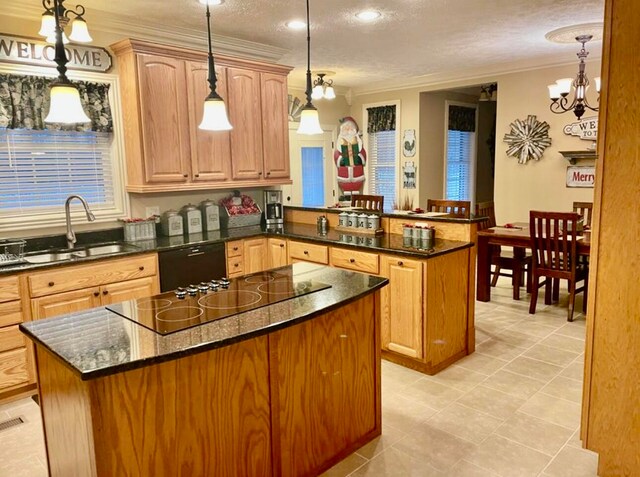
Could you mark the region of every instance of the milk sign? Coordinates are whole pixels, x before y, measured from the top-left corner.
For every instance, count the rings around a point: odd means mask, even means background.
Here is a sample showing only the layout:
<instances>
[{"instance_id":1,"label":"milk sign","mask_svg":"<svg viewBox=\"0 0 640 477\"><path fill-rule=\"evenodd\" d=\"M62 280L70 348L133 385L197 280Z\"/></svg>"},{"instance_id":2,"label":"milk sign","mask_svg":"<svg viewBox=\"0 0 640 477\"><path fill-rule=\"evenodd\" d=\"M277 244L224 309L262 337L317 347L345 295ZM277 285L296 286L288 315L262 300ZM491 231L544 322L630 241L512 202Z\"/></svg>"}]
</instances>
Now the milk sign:
<instances>
[{"instance_id":1,"label":"milk sign","mask_svg":"<svg viewBox=\"0 0 640 477\"><path fill-rule=\"evenodd\" d=\"M598 124L598 116L593 116L595 117L583 118L582 120L569 124L564 127L564 133L567 135L576 136L584 140L595 141L597 140Z\"/></svg>"}]
</instances>

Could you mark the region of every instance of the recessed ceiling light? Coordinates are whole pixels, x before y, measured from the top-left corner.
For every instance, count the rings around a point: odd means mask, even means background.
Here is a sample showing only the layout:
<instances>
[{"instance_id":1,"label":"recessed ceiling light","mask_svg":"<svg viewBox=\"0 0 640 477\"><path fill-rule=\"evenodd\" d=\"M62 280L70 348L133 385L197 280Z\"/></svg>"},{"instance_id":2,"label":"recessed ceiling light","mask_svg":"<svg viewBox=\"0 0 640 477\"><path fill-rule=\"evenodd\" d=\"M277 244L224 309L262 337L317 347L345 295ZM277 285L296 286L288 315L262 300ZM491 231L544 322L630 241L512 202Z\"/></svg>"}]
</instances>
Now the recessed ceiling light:
<instances>
[{"instance_id":1,"label":"recessed ceiling light","mask_svg":"<svg viewBox=\"0 0 640 477\"><path fill-rule=\"evenodd\" d=\"M377 11L371 10L367 10L357 13L356 16L357 18L363 21L372 21L378 19L381 15L381 13Z\"/></svg>"},{"instance_id":2,"label":"recessed ceiling light","mask_svg":"<svg viewBox=\"0 0 640 477\"><path fill-rule=\"evenodd\" d=\"M199 0L199 4L200 3L204 5L219 5L225 2L223 1L225 0Z\"/></svg>"},{"instance_id":3,"label":"recessed ceiling light","mask_svg":"<svg viewBox=\"0 0 640 477\"><path fill-rule=\"evenodd\" d=\"M303 21L299 20L293 20L286 23L286 26L291 29L296 30L300 30L305 28L307 24Z\"/></svg>"}]
</instances>

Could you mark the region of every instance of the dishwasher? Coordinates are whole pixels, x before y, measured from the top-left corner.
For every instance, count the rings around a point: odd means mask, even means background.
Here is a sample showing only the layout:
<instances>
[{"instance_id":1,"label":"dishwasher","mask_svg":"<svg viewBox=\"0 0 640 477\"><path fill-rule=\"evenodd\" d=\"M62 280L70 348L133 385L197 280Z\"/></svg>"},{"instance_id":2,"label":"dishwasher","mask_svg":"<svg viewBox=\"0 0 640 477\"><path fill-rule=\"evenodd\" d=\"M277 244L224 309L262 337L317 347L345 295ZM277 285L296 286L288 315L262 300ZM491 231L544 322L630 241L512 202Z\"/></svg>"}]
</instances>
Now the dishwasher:
<instances>
[{"instance_id":1,"label":"dishwasher","mask_svg":"<svg viewBox=\"0 0 640 477\"><path fill-rule=\"evenodd\" d=\"M197 284L203 281L208 281L226 276L226 259L224 243L212 243L214 244L194 245L187 247L158 252L159 262L160 284L161 292L171 291L179 287L185 287L191 284Z\"/></svg>"}]
</instances>

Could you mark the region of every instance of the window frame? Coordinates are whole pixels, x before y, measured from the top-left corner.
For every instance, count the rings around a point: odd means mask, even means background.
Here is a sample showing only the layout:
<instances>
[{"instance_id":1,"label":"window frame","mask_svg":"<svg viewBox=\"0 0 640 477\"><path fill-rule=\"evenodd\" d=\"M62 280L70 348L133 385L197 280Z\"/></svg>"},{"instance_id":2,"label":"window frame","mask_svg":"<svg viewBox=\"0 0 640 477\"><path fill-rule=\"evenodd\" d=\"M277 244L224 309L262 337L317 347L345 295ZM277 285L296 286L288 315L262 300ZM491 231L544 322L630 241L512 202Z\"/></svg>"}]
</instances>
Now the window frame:
<instances>
[{"instance_id":1,"label":"window frame","mask_svg":"<svg viewBox=\"0 0 640 477\"><path fill-rule=\"evenodd\" d=\"M472 145L472 156L470 161L469 174L469 200L471 203L472 210L475 205L476 189L477 148L478 134L478 104L451 100L445 100L444 134L443 167L442 197L447 197L447 177L448 155L449 106L460 106L474 109L476 111L475 118L475 126L474 137Z\"/></svg>"},{"instance_id":2,"label":"window frame","mask_svg":"<svg viewBox=\"0 0 640 477\"><path fill-rule=\"evenodd\" d=\"M67 75L72 81L76 80L106 83L110 85L109 98L113 119L113 136L110 154L112 174L114 204L108 207L92 206L92 211L96 218L95 223L113 222L127 216L130 209L128 196L126 192L124 132L120 102L120 86L119 77L115 74L94 72L76 71L68 70ZM20 230L31 230L47 228L65 225L64 204L55 212L47 211L34 212L29 214L0 211L0 232L12 232ZM54 77L58 74L53 67L40 67L0 63L0 73ZM71 207L71 219L86 220L84 210L80 207Z\"/></svg>"}]
</instances>

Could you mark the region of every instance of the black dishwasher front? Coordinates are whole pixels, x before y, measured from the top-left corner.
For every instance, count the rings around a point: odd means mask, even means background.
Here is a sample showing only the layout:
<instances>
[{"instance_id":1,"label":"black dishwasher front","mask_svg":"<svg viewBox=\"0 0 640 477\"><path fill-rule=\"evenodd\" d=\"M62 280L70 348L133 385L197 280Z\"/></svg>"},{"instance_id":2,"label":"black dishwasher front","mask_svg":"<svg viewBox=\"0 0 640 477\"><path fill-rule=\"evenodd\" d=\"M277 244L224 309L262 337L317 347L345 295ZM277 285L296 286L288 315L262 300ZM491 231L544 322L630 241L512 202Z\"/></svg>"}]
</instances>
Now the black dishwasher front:
<instances>
[{"instance_id":1,"label":"black dishwasher front","mask_svg":"<svg viewBox=\"0 0 640 477\"><path fill-rule=\"evenodd\" d=\"M179 287L185 287L191 284L197 284L203 281L208 281L226 276L226 259L224 243L214 243L158 252L159 259L160 287L162 292L174 290Z\"/></svg>"}]
</instances>

